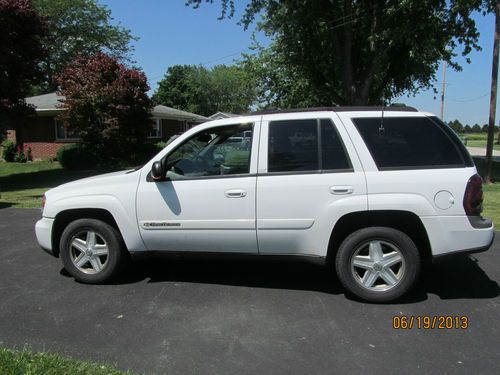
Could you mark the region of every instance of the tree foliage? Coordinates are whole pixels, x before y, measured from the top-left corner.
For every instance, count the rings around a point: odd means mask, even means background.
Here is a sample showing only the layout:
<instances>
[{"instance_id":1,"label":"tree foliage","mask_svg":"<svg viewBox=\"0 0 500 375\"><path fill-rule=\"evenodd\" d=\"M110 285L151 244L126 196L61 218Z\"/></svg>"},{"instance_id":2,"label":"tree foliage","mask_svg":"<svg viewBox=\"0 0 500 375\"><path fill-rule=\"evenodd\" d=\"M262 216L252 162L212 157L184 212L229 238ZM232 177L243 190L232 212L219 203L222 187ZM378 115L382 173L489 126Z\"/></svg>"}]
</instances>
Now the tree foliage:
<instances>
[{"instance_id":1,"label":"tree foliage","mask_svg":"<svg viewBox=\"0 0 500 375\"><path fill-rule=\"evenodd\" d=\"M457 133L461 133L464 131L464 127L460 121L456 119L454 121L450 121L448 125Z\"/></svg>"},{"instance_id":2,"label":"tree foliage","mask_svg":"<svg viewBox=\"0 0 500 375\"><path fill-rule=\"evenodd\" d=\"M50 27L49 37L45 42L45 46L48 52L47 56L43 61L42 65L44 76L43 82L34 89L34 93L42 93L53 92L57 87L55 77L62 72L67 63L71 61L79 54L91 54L101 51L117 58L128 58L131 51L130 41L134 39L129 30L119 25L112 25L111 11L106 7L95 0L34 0L34 4L39 13L48 20Z\"/></svg>"},{"instance_id":3,"label":"tree foliage","mask_svg":"<svg viewBox=\"0 0 500 375\"><path fill-rule=\"evenodd\" d=\"M39 80L41 73L38 66L45 55L43 43L47 31L46 24L33 8L30 0L0 0L0 120L4 121L9 117L23 114L28 108L23 100L31 85Z\"/></svg>"},{"instance_id":4,"label":"tree foliage","mask_svg":"<svg viewBox=\"0 0 500 375\"><path fill-rule=\"evenodd\" d=\"M159 82L159 86L153 98L157 103L202 115L209 116L217 112L241 113L247 111L254 102L256 97L254 84L250 79L246 71L239 67L235 66L218 65L209 70L202 66L190 65L175 65L168 69L163 79Z\"/></svg>"},{"instance_id":5,"label":"tree foliage","mask_svg":"<svg viewBox=\"0 0 500 375\"><path fill-rule=\"evenodd\" d=\"M365 0L252 0L248 3L240 23L247 28L258 15L263 14L258 27L273 39L269 49L261 50L248 64L265 63L258 77L267 81L264 89L269 90L268 97L280 105L293 105L309 101L323 105L339 104L346 105L377 104L405 93L412 93L432 87L439 62L443 60L456 70L462 69L455 59L458 54L466 56L474 49L479 50L477 29L471 13L491 4L480 0L385 0L381 1ZM299 79L297 86L285 79L284 86L272 80L278 67L284 72L290 72ZM221 0L223 17L231 17L234 13L234 0ZM205 2L213 3L213 0L188 0L187 4L196 7Z\"/></svg>"},{"instance_id":6,"label":"tree foliage","mask_svg":"<svg viewBox=\"0 0 500 375\"><path fill-rule=\"evenodd\" d=\"M127 159L131 149L144 142L151 125L150 114L153 104L147 93L149 88L145 74L137 69L128 68L113 57L100 52L90 56L79 56L69 65L65 69L58 79L61 89L61 94L65 96L64 106L68 109L62 117L69 130L79 135L82 139L83 144L100 156Z\"/></svg>"}]
</instances>

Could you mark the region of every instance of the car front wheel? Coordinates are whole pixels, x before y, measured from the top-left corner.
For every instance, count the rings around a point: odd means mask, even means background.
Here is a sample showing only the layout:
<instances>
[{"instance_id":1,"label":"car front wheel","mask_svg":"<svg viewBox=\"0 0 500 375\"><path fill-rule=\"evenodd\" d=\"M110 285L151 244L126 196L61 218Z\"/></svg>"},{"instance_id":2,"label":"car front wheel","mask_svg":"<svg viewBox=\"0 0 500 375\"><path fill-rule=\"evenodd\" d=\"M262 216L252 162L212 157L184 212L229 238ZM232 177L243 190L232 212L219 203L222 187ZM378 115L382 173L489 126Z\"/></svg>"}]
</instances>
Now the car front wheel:
<instances>
[{"instance_id":1,"label":"car front wheel","mask_svg":"<svg viewBox=\"0 0 500 375\"><path fill-rule=\"evenodd\" d=\"M372 302L390 302L406 294L415 285L420 269L420 258L418 250L412 240L404 233L396 229L385 227L371 227L357 230L344 240L338 250L335 263L338 276L345 289L349 292L364 300Z\"/></svg>"},{"instance_id":2,"label":"car front wheel","mask_svg":"<svg viewBox=\"0 0 500 375\"><path fill-rule=\"evenodd\" d=\"M126 255L122 238L118 230L103 221L92 219L80 219L70 223L63 232L60 242L60 255L65 269L77 280L81 282L95 284L109 282L118 274L124 264L126 259Z\"/></svg>"}]
</instances>

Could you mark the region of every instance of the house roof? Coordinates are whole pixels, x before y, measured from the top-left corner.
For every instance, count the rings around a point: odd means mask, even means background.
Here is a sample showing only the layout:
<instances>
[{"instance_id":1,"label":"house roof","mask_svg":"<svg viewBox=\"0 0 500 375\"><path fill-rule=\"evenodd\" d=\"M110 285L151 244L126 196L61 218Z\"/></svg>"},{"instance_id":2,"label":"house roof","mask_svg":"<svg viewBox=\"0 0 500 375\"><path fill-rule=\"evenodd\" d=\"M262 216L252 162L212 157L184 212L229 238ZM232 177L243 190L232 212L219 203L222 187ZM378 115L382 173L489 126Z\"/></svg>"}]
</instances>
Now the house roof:
<instances>
[{"instance_id":1,"label":"house roof","mask_svg":"<svg viewBox=\"0 0 500 375\"><path fill-rule=\"evenodd\" d=\"M162 105L158 105L153 108L152 114L154 118L176 119L185 120L193 122L205 122L209 120L209 118L203 116L188 112L173 108Z\"/></svg>"},{"instance_id":2,"label":"house roof","mask_svg":"<svg viewBox=\"0 0 500 375\"><path fill-rule=\"evenodd\" d=\"M54 92L55 93L51 93L37 96L28 97L25 99L26 103L34 106L36 111L51 111L55 112L64 110L60 107L65 98L61 96Z\"/></svg>"},{"instance_id":3,"label":"house roof","mask_svg":"<svg viewBox=\"0 0 500 375\"><path fill-rule=\"evenodd\" d=\"M218 112L214 114L210 116L209 115L209 119L214 120L219 119L223 119L232 117L236 117L240 116L235 114L223 112Z\"/></svg>"},{"instance_id":4,"label":"house roof","mask_svg":"<svg viewBox=\"0 0 500 375\"><path fill-rule=\"evenodd\" d=\"M37 113L41 115L45 114L46 115L54 114L59 112L64 111L63 104L65 97L54 92L52 93L36 96L26 98L26 103L34 106ZM183 120L191 122L196 122L201 123L209 120L209 118L203 116L173 108L161 105L158 105L153 108L152 113L153 118L164 119Z\"/></svg>"}]
</instances>

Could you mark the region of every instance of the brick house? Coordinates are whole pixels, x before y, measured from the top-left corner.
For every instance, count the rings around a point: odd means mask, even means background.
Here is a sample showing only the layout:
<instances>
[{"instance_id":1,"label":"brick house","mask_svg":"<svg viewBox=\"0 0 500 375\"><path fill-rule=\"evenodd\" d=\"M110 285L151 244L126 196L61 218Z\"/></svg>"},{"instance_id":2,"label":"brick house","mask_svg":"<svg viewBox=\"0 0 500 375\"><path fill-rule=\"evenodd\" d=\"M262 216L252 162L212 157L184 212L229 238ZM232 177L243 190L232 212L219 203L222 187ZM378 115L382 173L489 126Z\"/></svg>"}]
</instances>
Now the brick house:
<instances>
[{"instance_id":1,"label":"brick house","mask_svg":"<svg viewBox=\"0 0 500 375\"><path fill-rule=\"evenodd\" d=\"M64 97L53 93L26 98L26 102L34 106L36 114L25 119L21 125L16 128L12 126L6 128L7 138L12 140L19 145L22 144L25 149L31 148L33 159L42 159L56 156L57 150L65 144L78 142L80 140L68 133L62 124L58 119L58 115L65 109L61 107ZM201 123L208 121L206 117L161 105L157 105L152 109L153 128L148 137L152 142L166 141L172 136L176 134L181 133Z\"/></svg>"}]
</instances>

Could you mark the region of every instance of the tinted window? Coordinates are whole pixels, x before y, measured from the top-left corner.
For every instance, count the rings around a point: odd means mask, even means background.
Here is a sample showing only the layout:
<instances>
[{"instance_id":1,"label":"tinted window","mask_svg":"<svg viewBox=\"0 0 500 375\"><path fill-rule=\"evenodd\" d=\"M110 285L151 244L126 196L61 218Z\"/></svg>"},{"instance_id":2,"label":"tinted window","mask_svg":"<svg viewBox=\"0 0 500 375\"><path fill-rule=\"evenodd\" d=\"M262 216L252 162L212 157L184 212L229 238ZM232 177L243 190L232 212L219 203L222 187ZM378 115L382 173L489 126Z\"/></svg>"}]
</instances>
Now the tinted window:
<instances>
[{"instance_id":1,"label":"tinted window","mask_svg":"<svg viewBox=\"0 0 500 375\"><path fill-rule=\"evenodd\" d=\"M385 117L381 127L381 118L362 118L352 119L366 144L379 169L401 169L412 168L417 169L445 167L461 167L465 165L462 154L446 132L437 124L428 118L424 117L403 117L399 118L391 117Z\"/></svg>"},{"instance_id":2,"label":"tinted window","mask_svg":"<svg viewBox=\"0 0 500 375\"><path fill-rule=\"evenodd\" d=\"M437 117L434 116L429 118L435 123L448 135L450 139L455 145L461 154L466 166L470 167L474 166L474 162L470 154L457 134L453 130L453 129L444 123Z\"/></svg>"},{"instance_id":3,"label":"tinted window","mask_svg":"<svg viewBox=\"0 0 500 375\"><path fill-rule=\"evenodd\" d=\"M275 121L270 123L269 136L268 171L273 172L296 171L313 171L319 169L318 137L317 128L317 120L312 119L310 120L297 120Z\"/></svg>"},{"instance_id":4,"label":"tinted window","mask_svg":"<svg viewBox=\"0 0 500 375\"><path fill-rule=\"evenodd\" d=\"M340 138L331 120L327 119L308 119L306 120L296 120L274 121L270 123L269 134L268 171L273 172L312 171L325 170L341 170L350 169L351 166ZM321 136L318 138L318 132L321 128Z\"/></svg>"},{"instance_id":5,"label":"tinted window","mask_svg":"<svg viewBox=\"0 0 500 375\"><path fill-rule=\"evenodd\" d=\"M340 137L331 120L327 119L321 119L321 137L322 159L322 169L329 170L350 169L351 165Z\"/></svg>"}]
</instances>

